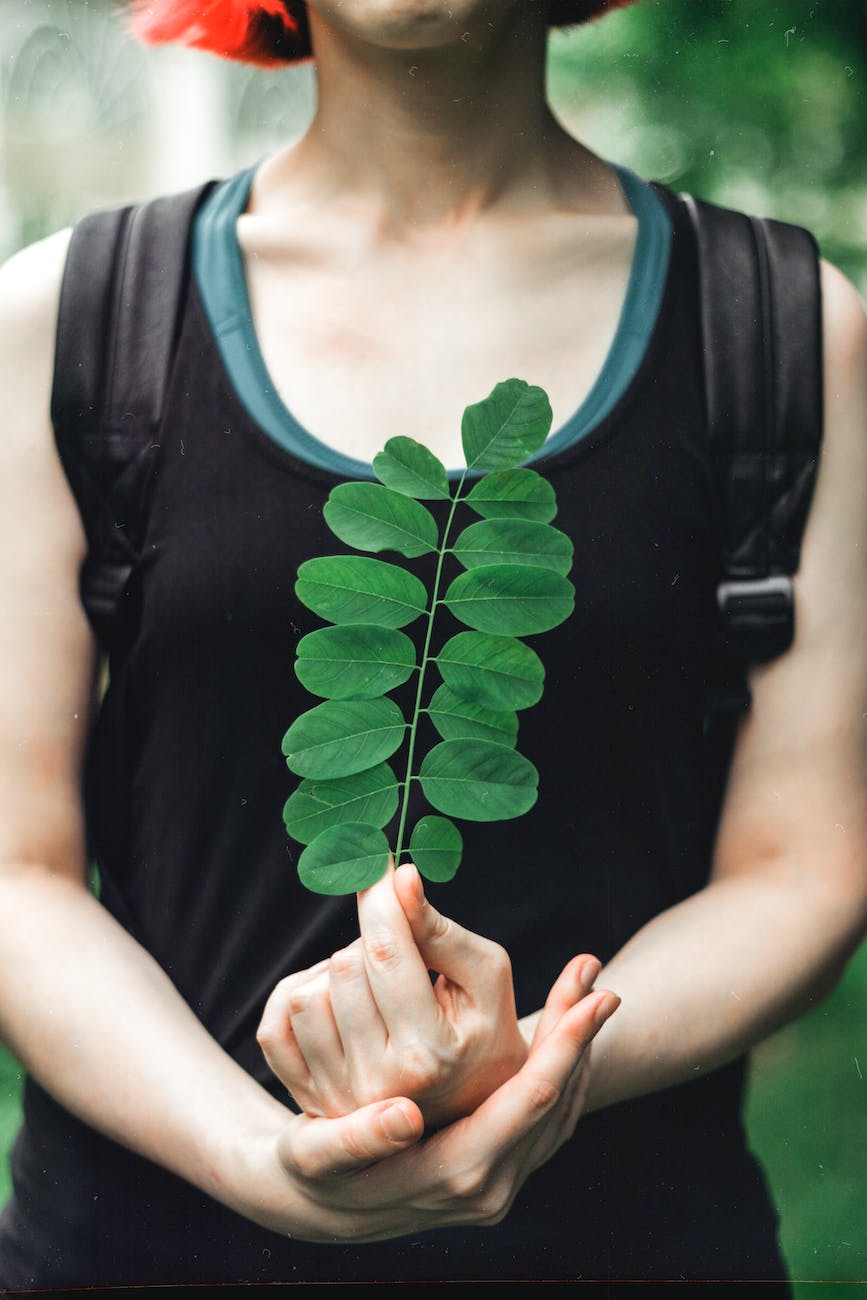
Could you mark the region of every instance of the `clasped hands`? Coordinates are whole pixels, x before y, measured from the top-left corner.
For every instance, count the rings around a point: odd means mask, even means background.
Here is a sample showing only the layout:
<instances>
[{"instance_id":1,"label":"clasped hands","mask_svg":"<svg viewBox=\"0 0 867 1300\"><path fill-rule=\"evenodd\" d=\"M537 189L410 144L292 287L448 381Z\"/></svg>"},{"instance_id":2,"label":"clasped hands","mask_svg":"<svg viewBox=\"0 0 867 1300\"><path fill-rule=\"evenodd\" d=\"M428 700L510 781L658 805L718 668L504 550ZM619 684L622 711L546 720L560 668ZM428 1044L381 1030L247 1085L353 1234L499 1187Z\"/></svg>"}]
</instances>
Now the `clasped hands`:
<instances>
[{"instance_id":1,"label":"clasped hands","mask_svg":"<svg viewBox=\"0 0 867 1300\"><path fill-rule=\"evenodd\" d=\"M452 1223L494 1224L504 1216L526 1177L552 1156L574 1131L586 1095L590 1041L620 1003L615 993L592 990L601 963L587 954L573 958L555 981L532 1033L523 1034L516 1012L510 962L503 948L444 917L426 900L417 868L405 863L358 896L360 939L325 961L281 981L268 1000L257 1037L269 1065L303 1110L279 1141L279 1159L312 1213L301 1235L313 1240L375 1240Z\"/></svg>"}]
</instances>

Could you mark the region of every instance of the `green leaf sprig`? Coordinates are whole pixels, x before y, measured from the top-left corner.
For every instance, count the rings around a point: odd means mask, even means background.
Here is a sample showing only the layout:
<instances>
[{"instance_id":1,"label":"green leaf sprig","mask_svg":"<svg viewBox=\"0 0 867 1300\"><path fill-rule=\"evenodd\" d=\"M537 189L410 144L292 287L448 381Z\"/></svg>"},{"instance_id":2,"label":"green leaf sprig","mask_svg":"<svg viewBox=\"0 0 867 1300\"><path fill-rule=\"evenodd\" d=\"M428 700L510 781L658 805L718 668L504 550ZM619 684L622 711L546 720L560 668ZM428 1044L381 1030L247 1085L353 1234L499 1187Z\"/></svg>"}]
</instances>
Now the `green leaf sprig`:
<instances>
[{"instance_id":1,"label":"green leaf sprig","mask_svg":"<svg viewBox=\"0 0 867 1300\"><path fill-rule=\"evenodd\" d=\"M535 471L520 465L543 445L551 427L552 411L544 390L511 378L464 412L461 437L467 466L452 496L446 468L426 446L406 436L392 437L372 463L378 482L348 482L333 488L322 513L331 531L348 546L367 552L395 551L408 559L432 553L437 559L432 591L399 565L361 555L318 556L299 565L295 593L301 602L330 625L305 635L298 643L294 672L306 689L323 700L292 723L281 746L289 769L303 779L284 807L287 834L305 846L297 864L301 882L315 892L337 896L367 888L386 872L391 849L383 829L400 809L393 861L398 865L405 848L427 880L452 879L461 861L462 837L451 818L487 822L521 816L537 801L539 772L516 748L518 711L537 703L543 692L544 669L538 654L518 638L557 627L573 611L572 541L550 523L558 510L553 487ZM437 611L444 606L469 629L451 636L435 655L430 652ZM411 783L417 782L436 813L421 817L404 844ZM426 713L441 739L415 764L419 719ZM407 682L417 673L414 707L408 721L388 693ZM427 619L420 662L413 641L401 629L424 615ZM459 505L480 516L448 544ZM423 500L451 502L442 533ZM447 554L463 568L440 596ZM428 670L435 665L441 681L423 706ZM406 745L403 780L399 780L389 761ZM468 470L485 471L464 495Z\"/></svg>"}]
</instances>

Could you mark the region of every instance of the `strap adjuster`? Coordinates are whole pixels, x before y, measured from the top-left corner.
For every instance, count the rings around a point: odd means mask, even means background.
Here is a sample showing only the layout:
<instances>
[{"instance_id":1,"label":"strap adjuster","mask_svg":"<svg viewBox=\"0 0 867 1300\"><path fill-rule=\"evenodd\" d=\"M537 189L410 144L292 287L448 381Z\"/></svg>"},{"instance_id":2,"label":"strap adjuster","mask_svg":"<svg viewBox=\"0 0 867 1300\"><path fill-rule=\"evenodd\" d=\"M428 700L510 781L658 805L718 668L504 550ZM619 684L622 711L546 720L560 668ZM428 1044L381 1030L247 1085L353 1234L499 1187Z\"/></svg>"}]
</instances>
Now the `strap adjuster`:
<instances>
[{"instance_id":1,"label":"strap adjuster","mask_svg":"<svg viewBox=\"0 0 867 1300\"><path fill-rule=\"evenodd\" d=\"M717 603L721 613L724 647L729 654L751 663L767 662L788 649L794 638L795 593L793 578L788 575L777 575L766 578L724 581L717 586Z\"/></svg>"}]
</instances>

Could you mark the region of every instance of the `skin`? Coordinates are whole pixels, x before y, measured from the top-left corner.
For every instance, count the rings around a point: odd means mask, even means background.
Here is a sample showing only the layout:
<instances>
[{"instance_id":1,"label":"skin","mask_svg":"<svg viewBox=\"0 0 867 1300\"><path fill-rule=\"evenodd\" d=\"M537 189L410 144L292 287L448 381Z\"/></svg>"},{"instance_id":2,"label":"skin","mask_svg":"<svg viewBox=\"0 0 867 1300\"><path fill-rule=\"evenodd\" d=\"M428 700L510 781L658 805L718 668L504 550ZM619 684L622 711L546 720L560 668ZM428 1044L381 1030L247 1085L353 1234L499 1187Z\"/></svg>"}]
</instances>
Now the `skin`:
<instances>
[{"instance_id":1,"label":"skin","mask_svg":"<svg viewBox=\"0 0 867 1300\"><path fill-rule=\"evenodd\" d=\"M550 395L556 429L578 408L596 378L614 335L626 287L637 227L611 168L564 132L541 96L545 32L538 7L504 2L409 5L364 2L347 6L331 2L310 6L321 98L315 122L301 142L270 157L256 175L248 208L237 223L258 337L277 391L301 423L326 444L369 462L384 443L384 431L407 431L433 449L448 467L464 464L459 427L463 410L508 375L532 376ZM410 48L433 25L430 46Z\"/></svg>"},{"instance_id":2,"label":"skin","mask_svg":"<svg viewBox=\"0 0 867 1300\"><path fill-rule=\"evenodd\" d=\"M0 1032L33 1075L68 1108L102 1131L169 1168L258 1223L312 1240L373 1240L451 1223L492 1223L503 1217L527 1175L569 1138L583 1111L679 1082L732 1058L828 991L863 929L867 910L864 772L864 535L867 516L867 321L855 290L835 268L823 262L826 398L826 441L797 580L798 631L792 650L749 676L755 704L741 726L708 886L641 929L585 992L585 957L568 964L542 1009L520 1026L525 1045L486 1098L465 1096L468 1078L445 1052L420 1091L436 1093L433 1116L471 1110L422 1140L424 1113L406 1094L357 1104L354 1092L324 1115L296 1117L239 1069L203 1029L160 968L88 895L80 789L82 752L93 713L99 659L76 592L85 545L78 514L57 460L48 414L58 296L68 230L17 253L0 271L0 662ZM455 432L463 406L508 374L530 375L551 392L557 425L575 408L601 365L622 300L634 229L609 167L552 123L541 90L543 30L536 6L500 0L317 2L310 12L323 103L309 134L264 165L239 228L263 352L279 389L307 428L339 448L370 460L386 429L412 431L451 464L461 463ZM434 943L408 871L384 881L408 926L364 950L394 958L363 976L387 1003L391 984ZM478 1042L509 1021L503 965ZM441 942L437 962L460 988L453 954ZM469 1001L485 1010L484 992L471 983Z\"/></svg>"}]
</instances>

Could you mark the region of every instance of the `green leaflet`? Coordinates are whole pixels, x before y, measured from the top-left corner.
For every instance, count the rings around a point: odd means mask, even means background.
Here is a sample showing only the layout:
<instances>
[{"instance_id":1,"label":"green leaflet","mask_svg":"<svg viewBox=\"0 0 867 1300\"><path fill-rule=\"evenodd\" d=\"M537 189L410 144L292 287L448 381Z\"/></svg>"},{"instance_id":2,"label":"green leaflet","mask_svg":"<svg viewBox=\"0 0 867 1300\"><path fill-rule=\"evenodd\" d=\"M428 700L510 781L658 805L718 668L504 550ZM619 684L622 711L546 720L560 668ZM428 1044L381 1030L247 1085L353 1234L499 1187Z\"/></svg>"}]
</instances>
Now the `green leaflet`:
<instances>
[{"instance_id":1,"label":"green leaflet","mask_svg":"<svg viewBox=\"0 0 867 1300\"><path fill-rule=\"evenodd\" d=\"M324 831L302 852L298 864L299 877L305 886L315 892L331 895L341 895L366 889L377 881L388 869L389 851L388 840L381 830L361 823L349 823L332 827Z\"/></svg>"},{"instance_id":2,"label":"green leaflet","mask_svg":"<svg viewBox=\"0 0 867 1300\"><path fill-rule=\"evenodd\" d=\"M495 386L488 398L465 409L462 422L462 443L468 468L499 470L512 468L541 448L551 428L552 413L547 394L540 388L517 379L510 379Z\"/></svg>"},{"instance_id":3,"label":"green leaflet","mask_svg":"<svg viewBox=\"0 0 867 1300\"><path fill-rule=\"evenodd\" d=\"M295 672L302 685L325 700L295 719L282 740L289 769L303 778L283 809L287 834L306 846L297 865L302 883L316 892L337 895L367 888L386 871L391 842L397 864L407 850L428 880L447 881L457 872L463 850L461 834L449 817L481 822L515 818L534 806L539 790L535 765L517 751L518 711L539 701L545 670L537 652L517 639L556 627L574 608L574 587L567 577L574 555L570 538L549 523L556 514L555 491L537 472L519 464L542 446L552 423L546 393L512 378L463 413L462 436L467 466L489 471L464 494L465 474L451 493L447 472L434 453L409 437L391 438L373 462L379 482L342 483L333 489L323 510L326 523L345 545L368 551L392 550L410 561L431 555L436 563L430 590L406 568L367 556L335 555L312 558L299 566L295 590L298 600L331 625L308 633L298 643ZM471 630L452 635L436 656L430 652L437 612L444 606ZM437 813L421 817L404 840L413 780ZM421 713L427 714L441 739L415 762ZM464 504L482 518L466 524L452 547L449 541L456 510ZM433 663L443 680L423 708L425 675ZM441 537L439 524L422 500L449 501ZM387 761L406 743L404 774L400 781ZM398 630L423 616L424 621L414 639ZM387 693L411 681L416 678L397 704Z\"/></svg>"},{"instance_id":4,"label":"green leaflet","mask_svg":"<svg viewBox=\"0 0 867 1300\"><path fill-rule=\"evenodd\" d=\"M478 630L520 636L544 632L564 621L574 608L574 588L567 578L550 570L528 565L484 565L462 573L450 584L443 601L459 620Z\"/></svg>"},{"instance_id":5,"label":"green leaflet","mask_svg":"<svg viewBox=\"0 0 867 1300\"><path fill-rule=\"evenodd\" d=\"M398 806L399 783L390 765L384 762L374 767L348 777L329 780L317 779L304 779L284 805L283 816L287 833L302 844L310 843L325 829L339 824L359 821L382 829L393 816Z\"/></svg>"},{"instance_id":6,"label":"green leaflet","mask_svg":"<svg viewBox=\"0 0 867 1300\"><path fill-rule=\"evenodd\" d=\"M303 777L333 778L352 775L377 765L394 753L402 741L406 728L402 713L394 702L386 698L373 699L329 700L301 715L286 733L281 747L291 771Z\"/></svg>"},{"instance_id":7,"label":"green leaflet","mask_svg":"<svg viewBox=\"0 0 867 1300\"><path fill-rule=\"evenodd\" d=\"M477 513L486 518L514 517L541 522L549 522L557 513L556 495L551 484L535 471L527 468L516 468L488 474L477 481L464 500Z\"/></svg>"},{"instance_id":8,"label":"green leaflet","mask_svg":"<svg viewBox=\"0 0 867 1300\"><path fill-rule=\"evenodd\" d=\"M419 819L413 830L409 847L412 860L422 875L430 881L444 882L453 878L460 864L463 845L462 836L452 822L439 816L430 815Z\"/></svg>"},{"instance_id":9,"label":"green leaflet","mask_svg":"<svg viewBox=\"0 0 867 1300\"><path fill-rule=\"evenodd\" d=\"M439 812L473 821L491 821L515 818L528 811L537 800L538 773L533 764L514 749L490 741L473 739L443 741L427 753L420 768L419 778L426 798Z\"/></svg>"},{"instance_id":10,"label":"green leaflet","mask_svg":"<svg viewBox=\"0 0 867 1300\"><path fill-rule=\"evenodd\" d=\"M481 632L463 632L455 635L442 648L435 660L444 681L456 695L495 710L519 710L533 705L540 699L543 690L544 668L537 653L516 638Z\"/></svg>"},{"instance_id":11,"label":"green leaflet","mask_svg":"<svg viewBox=\"0 0 867 1300\"><path fill-rule=\"evenodd\" d=\"M408 679L416 666L416 651L410 638L398 630L362 624L321 628L302 637L297 646L295 672L302 684L314 694L333 699L356 697L372 698L383 695Z\"/></svg>"},{"instance_id":12,"label":"green leaflet","mask_svg":"<svg viewBox=\"0 0 867 1300\"><path fill-rule=\"evenodd\" d=\"M467 569L483 565L503 563L533 565L549 568L563 575L567 574L572 566L574 548L570 538L563 532L544 523L512 518L483 520L467 527L455 541L452 552L457 560Z\"/></svg>"},{"instance_id":13,"label":"green leaflet","mask_svg":"<svg viewBox=\"0 0 867 1300\"><path fill-rule=\"evenodd\" d=\"M388 440L383 450L375 456L372 463L374 471L384 485L407 496L420 500L435 499L448 499L450 495L447 471L437 457L421 443L404 436L397 436Z\"/></svg>"},{"instance_id":14,"label":"green leaflet","mask_svg":"<svg viewBox=\"0 0 867 1300\"><path fill-rule=\"evenodd\" d=\"M406 625L424 612L427 602L427 594L423 585L416 577L395 565L367 557L329 556L307 560L299 566L295 592L299 600L315 613L331 622L339 624L375 624L389 628L398 628Z\"/></svg>"},{"instance_id":15,"label":"green leaflet","mask_svg":"<svg viewBox=\"0 0 867 1300\"><path fill-rule=\"evenodd\" d=\"M425 507L401 493L376 483L348 482L333 488L323 512L327 525L339 539L358 549L368 551L396 550L407 557L412 558L437 549L438 532L435 520Z\"/></svg>"},{"instance_id":16,"label":"green leaflet","mask_svg":"<svg viewBox=\"0 0 867 1300\"><path fill-rule=\"evenodd\" d=\"M495 710L487 708L473 700L462 698L444 683L437 688L428 705L427 712L436 729L443 739L477 738L514 746L517 740L518 722L516 713L511 710Z\"/></svg>"}]
</instances>

